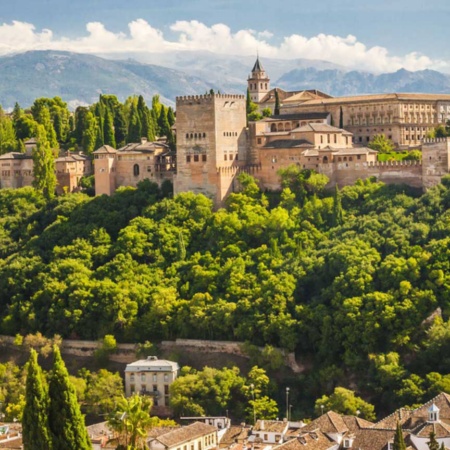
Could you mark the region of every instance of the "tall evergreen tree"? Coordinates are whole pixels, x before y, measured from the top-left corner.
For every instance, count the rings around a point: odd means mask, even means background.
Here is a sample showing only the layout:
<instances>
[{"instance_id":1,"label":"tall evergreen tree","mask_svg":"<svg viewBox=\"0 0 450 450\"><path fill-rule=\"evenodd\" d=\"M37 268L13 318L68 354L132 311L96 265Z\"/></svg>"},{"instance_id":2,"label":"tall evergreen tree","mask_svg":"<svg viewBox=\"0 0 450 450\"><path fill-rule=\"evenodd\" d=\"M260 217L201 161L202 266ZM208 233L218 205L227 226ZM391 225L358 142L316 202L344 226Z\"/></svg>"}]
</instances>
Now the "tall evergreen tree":
<instances>
[{"instance_id":1,"label":"tall evergreen tree","mask_svg":"<svg viewBox=\"0 0 450 450\"><path fill-rule=\"evenodd\" d=\"M280 102L279 97L278 90L279 89L275 88L275 100L274 115L280 115Z\"/></svg>"},{"instance_id":2,"label":"tall evergreen tree","mask_svg":"<svg viewBox=\"0 0 450 450\"><path fill-rule=\"evenodd\" d=\"M22 108L21 110L20 106L18 102L16 102L14 107L12 115L13 119L14 123L15 122L20 118L23 113Z\"/></svg>"},{"instance_id":3,"label":"tall evergreen tree","mask_svg":"<svg viewBox=\"0 0 450 450\"><path fill-rule=\"evenodd\" d=\"M427 444L429 448L429 450L440 450L438 441L436 440L436 436L434 432L430 432L429 438L429 442L427 442Z\"/></svg>"},{"instance_id":4,"label":"tall evergreen tree","mask_svg":"<svg viewBox=\"0 0 450 450\"><path fill-rule=\"evenodd\" d=\"M129 122L127 140L128 144L133 142L136 143L140 142L142 135L142 125L139 116L135 107L131 105Z\"/></svg>"},{"instance_id":5,"label":"tall evergreen tree","mask_svg":"<svg viewBox=\"0 0 450 450\"><path fill-rule=\"evenodd\" d=\"M249 89L247 87L246 100L246 113L247 115L251 113L252 111L251 105L252 103Z\"/></svg>"},{"instance_id":6,"label":"tall evergreen tree","mask_svg":"<svg viewBox=\"0 0 450 450\"><path fill-rule=\"evenodd\" d=\"M394 437L393 450L406 450L406 445L404 440L403 433L401 426L399 422L397 422L397 426L395 435Z\"/></svg>"},{"instance_id":7,"label":"tall evergreen tree","mask_svg":"<svg viewBox=\"0 0 450 450\"><path fill-rule=\"evenodd\" d=\"M123 106L122 108L121 104L115 112L114 121L114 131L115 141L118 148L122 147L125 144L127 135L127 126L125 116L123 110Z\"/></svg>"},{"instance_id":8,"label":"tall evergreen tree","mask_svg":"<svg viewBox=\"0 0 450 450\"><path fill-rule=\"evenodd\" d=\"M168 109L167 116L170 127L172 127L175 123L175 115L173 110L170 106Z\"/></svg>"},{"instance_id":9,"label":"tall evergreen tree","mask_svg":"<svg viewBox=\"0 0 450 450\"><path fill-rule=\"evenodd\" d=\"M48 450L52 448L50 434L48 419L48 394L45 389L42 377L42 372L37 359L37 352L33 349L31 349L27 372L26 385L26 401L23 413L22 421L23 439L24 448L27 450Z\"/></svg>"},{"instance_id":10,"label":"tall evergreen tree","mask_svg":"<svg viewBox=\"0 0 450 450\"><path fill-rule=\"evenodd\" d=\"M83 122L80 128L83 130L81 135L82 137L81 144L85 152L89 154L96 150L95 146L96 142L97 134L97 126L96 119L91 111L87 111L85 115L83 112Z\"/></svg>"},{"instance_id":11,"label":"tall evergreen tree","mask_svg":"<svg viewBox=\"0 0 450 450\"><path fill-rule=\"evenodd\" d=\"M104 144L108 145L114 148L116 147L116 143L114 134L113 119L111 112L107 109L106 110L105 114L104 129Z\"/></svg>"},{"instance_id":12,"label":"tall evergreen tree","mask_svg":"<svg viewBox=\"0 0 450 450\"><path fill-rule=\"evenodd\" d=\"M49 417L50 428L53 445L53 450L87 450L92 448L89 439L83 417L80 411L75 389L70 381L68 372L60 353L59 349L56 345L53 350L54 354L54 360L52 372L49 383L49 396L50 400Z\"/></svg>"},{"instance_id":13,"label":"tall evergreen tree","mask_svg":"<svg viewBox=\"0 0 450 450\"><path fill-rule=\"evenodd\" d=\"M37 190L41 191L46 198L49 199L54 197L57 180L56 181L54 156L48 141L46 131L43 125L37 125L37 140L36 147L32 150L33 166L33 177L34 175L33 185Z\"/></svg>"},{"instance_id":14,"label":"tall evergreen tree","mask_svg":"<svg viewBox=\"0 0 450 450\"><path fill-rule=\"evenodd\" d=\"M343 212L341 200L341 197L337 183L335 186L335 190L333 200L333 207L332 226L337 226L342 224L343 222Z\"/></svg>"},{"instance_id":15,"label":"tall evergreen tree","mask_svg":"<svg viewBox=\"0 0 450 450\"><path fill-rule=\"evenodd\" d=\"M342 105L340 108L339 126L340 129L343 129L344 125L343 110Z\"/></svg>"}]
</instances>

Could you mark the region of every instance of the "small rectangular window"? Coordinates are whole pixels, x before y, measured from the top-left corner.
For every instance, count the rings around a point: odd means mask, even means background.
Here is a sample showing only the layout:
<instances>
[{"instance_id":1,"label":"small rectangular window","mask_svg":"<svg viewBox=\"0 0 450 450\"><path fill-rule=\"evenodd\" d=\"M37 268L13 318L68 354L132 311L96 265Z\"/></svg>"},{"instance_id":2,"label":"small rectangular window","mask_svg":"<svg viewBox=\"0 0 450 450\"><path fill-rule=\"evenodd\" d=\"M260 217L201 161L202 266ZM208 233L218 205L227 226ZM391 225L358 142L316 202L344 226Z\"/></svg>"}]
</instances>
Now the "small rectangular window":
<instances>
[{"instance_id":1,"label":"small rectangular window","mask_svg":"<svg viewBox=\"0 0 450 450\"><path fill-rule=\"evenodd\" d=\"M191 157L192 156L188 155L186 157L186 162L189 163L191 162Z\"/></svg>"},{"instance_id":2,"label":"small rectangular window","mask_svg":"<svg viewBox=\"0 0 450 450\"><path fill-rule=\"evenodd\" d=\"M194 162L198 162L199 160L199 155L197 154L195 155L194 156Z\"/></svg>"},{"instance_id":3,"label":"small rectangular window","mask_svg":"<svg viewBox=\"0 0 450 450\"><path fill-rule=\"evenodd\" d=\"M202 161L205 162L207 161L207 155L203 154L202 157Z\"/></svg>"}]
</instances>

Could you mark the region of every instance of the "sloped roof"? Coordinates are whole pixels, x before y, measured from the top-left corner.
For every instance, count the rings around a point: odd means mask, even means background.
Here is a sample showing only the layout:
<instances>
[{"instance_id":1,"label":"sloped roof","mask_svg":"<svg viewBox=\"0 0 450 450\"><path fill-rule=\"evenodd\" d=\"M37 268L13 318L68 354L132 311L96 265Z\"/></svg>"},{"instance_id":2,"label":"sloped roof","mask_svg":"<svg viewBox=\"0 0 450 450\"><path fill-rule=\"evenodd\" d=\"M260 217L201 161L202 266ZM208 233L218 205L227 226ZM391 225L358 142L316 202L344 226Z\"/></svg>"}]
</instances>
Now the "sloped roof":
<instances>
[{"instance_id":1,"label":"sloped roof","mask_svg":"<svg viewBox=\"0 0 450 450\"><path fill-rule=\"evenodd\" d=\"M286 121L295 120L310 120L325 119L331 114L328 112L316 112L308 113L304 113L297 113L287 114L273 115L269 117L262 119L263 122Z\"/></svg>"},{"instance_id":2,"label":"sloped roof","mask_svg":"<svg viewBox=\"0 0 450 450\"><path fill-rule=\"evenodd\" d=\"M110 154L117 153L117 150L112 147L108 145L103 145L103 146L93 152L95 154Z\"/></svg>"},{"instance_id":3,"label":"sloped roof","mask_svg":"<svg viewBox=\"0 0 450 450\"><path fill-rule=\"evenodd\" d=\"M8 160L27 159L32 159L32 156L24 153L16 152L10 152L8 153L7 153L0 155L0 159L3 160Z\"/></svg>"},{"instance_id":4,"label":"sloped roof","mask_svg":"<svg viewBox=\"0 0 450 450\"><path fill-rule=\"evenodd\" d=\"M288 424L288 423L284 421L270 420L257 420L257 421L253 428L253 431L260 432L270 432L281 433L287 428Z\"/></svg>"},{"instance_id":5,"label":"sloped roof","mask_svg":"<svg viewBox=\"0 0 450 450\"><path fill-rule=\"evenodd\" d=\"M329 98L315 99L303 102L302 105L320 105L349 103L360 102L362 103L367 102L380 101L395 100L418 101L427 101L450 100L450 94L432 94L410 93L389 93L385 94L370 94L364 95Z\"/></svg>"},{"instance_id":6,"label":"sloped roof","mask_svg":"<svg viewBox=\"0 0 450 450\"><path fill-rule=\"evenodd\" d=\"M248 435L249 435L250 429L243 426L230 426L226 431L220 440L220 443L222 446L226 444L228 446L236 442L243 441L241 440L247 439Z\"/></svg>"},{"instance_id":7,"label":"sloped roof","mask_svg":"<svg viewBox=\"0 0 450 450\"><path fill-rule=\"evenodd\" d=\"M306 449L319 450L327 450L335 446L336 443L322 432L319 430L313 430L313 431L301 433L299 437L290 440L274 448L277 450L302 450Z\"/></svg>"},{"instance_id":8,"label":"sloped roof","mask_svg":"<svg viewBox=\"0 0 450 450\"><path fill-rule=\"evenodd\" d=\"M153 371L157 372L162 371L174 371L179 369L178 363L172 361L159 359L142 359L129 364L126 367L125 372Z\"/></svg>"},{"instance_id":9,"label":"sloped roof","mask_svg":"<svg viewBox=\"0 0 450 450\"><path fill-rule=\"evenodd\" d=\"M271 141L265 144L263 148L277 148L275 149L284 148L308 147L313 146L313 144L307 140L303 139L279 139L277 140Z\"/></svg>"},{"instance_id":10,"label":"sloped roof","mask_svg":"<svg viewBox=\"0 0 450 450\"><path fill-rule=\"evenodd\" d=\"M347 134L351 135L352 134L344 130L324 123L308 123L308 124L298 127L291 131L294 132L309 132L314 131L312 132L331 133L341 133L345 135Z\"/></svg>"},{"instance_id":11,"label":"sloped roof","mask_svg":"<svg viewBox=\"0 0 450 450\"><path fill-rule=\"evenodd\" d=\"M333 411L329 411L319 417L308 424L302 429L305 431L313 431L319 429L324 433L330 434L331 433L338 433L342 434L348 432L349 429L344 421L342 416L338 414Z\"/></svg>"},{"instance_id":12,"label":"sloped roof","mask_svg":"<svg viewBox=\"0 0 450 450\"><path fill-rule=\"evenodd\" d=\"M260 72L264 71L264 69L259 59L259 56L258 56L253 67L252 72Z\"/></svg>"},{"instance_id":13,"label":"sloped roof","mask_svg":"<svg viewBox=\"0 0 450 450\"><path fill-rule=\"evenodd\" d=\"M213 433L217 431L216 427L200 422L195 422L195 423L168 432L157 437L156 440L165 446L168 447L179 445L207 434Z\"/></svg>"}]
</instances>

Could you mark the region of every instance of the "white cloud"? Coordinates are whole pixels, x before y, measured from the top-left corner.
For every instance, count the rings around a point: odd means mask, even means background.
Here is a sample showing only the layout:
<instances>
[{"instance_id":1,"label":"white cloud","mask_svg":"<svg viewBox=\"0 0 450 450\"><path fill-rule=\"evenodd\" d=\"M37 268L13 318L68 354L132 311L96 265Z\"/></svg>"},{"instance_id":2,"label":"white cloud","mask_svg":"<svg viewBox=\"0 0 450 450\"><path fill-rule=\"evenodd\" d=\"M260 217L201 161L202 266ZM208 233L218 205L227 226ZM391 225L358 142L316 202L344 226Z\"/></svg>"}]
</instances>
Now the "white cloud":
<instances>
[{"instance_id":1,"label":"white cloud","mask_svg":"<svg viewBox=\"0 0 450 450\"><path fill-rule=\"evenodd\" d=\"M101 22L91 22L86 25L87 35L73 39L55 37L51 30L45 29L39 32L32 24L17 21L0 25L0 54L39 49L49 49L102 54L156 52L166 52L174 50L204 50L221 54L244 55L253 55L257 52L262 56L287 59L304 58L329 61L349 68L377 72L395 71L403 67L409 70L421 70L427 68L432 68L446 71L450 70L450 65L447 61L433 60L424 55L414 52L401 56L390 55L388 49L378 46L368 47L351 34L345 37L322 34L309 38L296 34L284 37L279 45L270 42L274 36L269 30L259 31L245 29L234 32L225 24L206 25L196 20L175 22L170 28L175 37L171 40L167 39L161 30L153 27L142 18L128 23L128 33L116 33L109 31Z\"/></svg>"}]
</instances>

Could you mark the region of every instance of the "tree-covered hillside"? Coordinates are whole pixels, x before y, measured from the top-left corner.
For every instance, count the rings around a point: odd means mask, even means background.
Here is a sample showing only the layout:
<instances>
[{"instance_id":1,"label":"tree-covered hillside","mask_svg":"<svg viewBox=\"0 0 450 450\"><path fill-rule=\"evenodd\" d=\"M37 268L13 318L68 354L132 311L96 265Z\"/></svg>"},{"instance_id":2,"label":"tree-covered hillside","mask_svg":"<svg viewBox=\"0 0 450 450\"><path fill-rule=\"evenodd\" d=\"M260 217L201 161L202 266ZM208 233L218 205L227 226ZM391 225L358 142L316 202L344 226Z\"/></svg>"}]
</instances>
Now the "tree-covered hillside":
<instances>
[{"instance_id":1,"label":"tree-covered hillside","mask_svg":"<svg viewBox=\"0 0 450 450\"><path fill-rule=\"evenodd\" d=\"M226 208L213 212L211 200L188 192L171 199L148 181L135 188L119 189L114 196L90 198L80 193L47 200L31 188L0 190L0 333L12 335L38 332L93 340L112 333L119 341L151 342L171 338L194 338L248 341L258 345L268 344L296 352L298 360L307 362L315 369L296 380L305 402L331 392L336 385L350 387L386 411L398 405L415 404L439 390L450 390L450 321L450 247L450 178L423 195L403 186L387 186L370 180L329 193L323 193L321 175L295 172L292 168L282 173L284 189L281 194L262 194L251 176L241 175L242 192L230 195Z\"/></svg>"}]
</instances>

